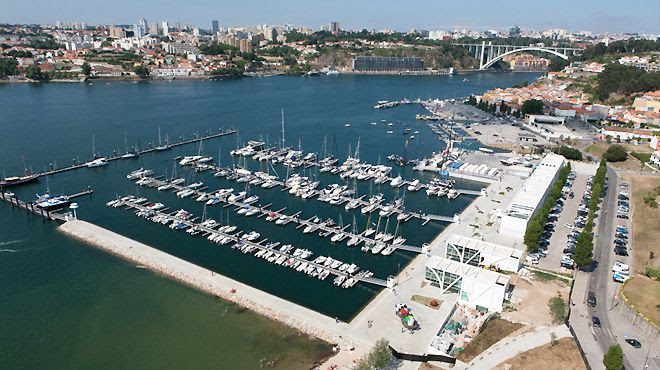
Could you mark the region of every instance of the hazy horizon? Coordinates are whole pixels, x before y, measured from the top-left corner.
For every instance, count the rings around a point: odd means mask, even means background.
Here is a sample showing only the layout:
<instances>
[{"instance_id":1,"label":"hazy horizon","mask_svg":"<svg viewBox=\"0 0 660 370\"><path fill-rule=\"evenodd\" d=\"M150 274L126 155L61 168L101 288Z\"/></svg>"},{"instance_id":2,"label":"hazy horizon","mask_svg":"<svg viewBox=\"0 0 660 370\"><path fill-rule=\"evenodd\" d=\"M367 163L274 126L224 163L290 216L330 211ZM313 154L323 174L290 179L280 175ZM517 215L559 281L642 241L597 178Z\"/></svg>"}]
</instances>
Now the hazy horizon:
<instances>
[{"instance_id":1,"label":"hazy horizon","mask_svg":"<svg viewBox=\"0 0 660 370\"><path fill-rule=\"evenodd\" d=\"M561 28L576 32L583 31L619 33L623 32L660 33L660 0L630 0L625 3L611 0L587 0L579 1L557 0L551 3L540 2L534 6L530 1L512 0L504 4L478 0L468 3L442 3L429 0L422 0L404 5L391 0L352 2L341 0L330 3L315 3L298 0L283 0L265 3L257 0L245 0L240 3L199 0L191 4L171 1L145 0L138 3L121 0L110 2L95 0L88 0L83 3L75 0L63 0L56 2L41 0L33 0L27 10L23 1L7 0L0 18L0 23L23 24L53 24L57 21L84 22L91 24L136 24L140 18L146 18L148 22L166 21L210 29L211 19L218 19L221 27L235 27L262 24L279 25L290 24L315 28L330 21L338 21L343 29L392 29L405 32L413 28L432 30L468 29L481 31L491 29L504 30L517 23L523 30L540 30L552 28Z\"/></svg>"}]
</instances>

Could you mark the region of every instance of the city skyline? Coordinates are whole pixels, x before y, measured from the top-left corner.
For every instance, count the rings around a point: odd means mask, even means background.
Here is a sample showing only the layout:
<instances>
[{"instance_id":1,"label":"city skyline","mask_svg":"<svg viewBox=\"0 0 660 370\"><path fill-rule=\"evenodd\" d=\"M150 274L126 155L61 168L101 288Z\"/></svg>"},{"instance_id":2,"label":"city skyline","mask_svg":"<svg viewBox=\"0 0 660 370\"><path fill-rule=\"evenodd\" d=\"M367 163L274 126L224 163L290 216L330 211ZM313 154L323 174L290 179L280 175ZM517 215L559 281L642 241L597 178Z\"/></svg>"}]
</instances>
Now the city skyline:
<instances>
[{"instance_id":1,"label":"city skyline","mask_svg":"<svg viewBox=\"0 0 660 370\"><path fill-rule=\"evenodd\" d=\"M391 29L402 31L413 29L461 29L484 30L493 29L504 30L515 23L524 29L535 29L562 28L574 31L612 32L660 33L660 3L649 0L635 0L627 2L626 7L617 7L621 3L611 0L574 2L559 0L549 4L543 4L543 10L525 10L531 8L528 2L520 0L509 1L507 5L479 1L471 3L469 7L459 4L442 4L426 0L416 2L416 6L403 7L392 1L378 2L378 14L372 14L374 2L351 3L347 8L348 1L341 1L332 5L312 4L298 0L285 0L275 3L264 3L254 0L248 0L239 4L229 3L214 3L208 0L201 0L193 4L173 3L165 4L152 0L120 7L117 3L110 4L96 0L88 0L83 8L77 1L69 0L53 3L42 0L35 0L33 4L35 11L25 12L24 3L14 0L9 0L4 7L0 23L53 24L57 21L79 21L91 24L135 24L139 18L147 18L149 22L165 20L207 29L211 28L211 19L218 19L221 27L235 27L259 24L290 24L315 28L332 20L339 22L344 29Z\"/></svg>"}]
</instances>

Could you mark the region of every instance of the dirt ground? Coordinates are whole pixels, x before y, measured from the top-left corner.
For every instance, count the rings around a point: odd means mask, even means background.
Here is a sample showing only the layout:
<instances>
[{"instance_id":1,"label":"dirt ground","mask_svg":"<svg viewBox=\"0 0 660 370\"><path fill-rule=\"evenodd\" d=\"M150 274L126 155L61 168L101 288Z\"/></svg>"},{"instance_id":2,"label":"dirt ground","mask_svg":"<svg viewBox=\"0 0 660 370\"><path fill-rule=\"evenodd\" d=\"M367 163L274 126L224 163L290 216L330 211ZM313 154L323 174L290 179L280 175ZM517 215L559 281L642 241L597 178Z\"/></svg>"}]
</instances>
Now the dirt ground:
<instances>
[{"instance_id":1,"label":"dirt ground","mask_svg":"<svg viewBox=\"0 0 660 370\"><path fill-rule=\"evenodd\" d=\"M623 169L637 171L650 171L650 169L642 164L639 160L631 155L632 151L643 153L648 153L653 151L647 143L641 143L637 145L622 143L616 143L611 143L623 146L629 154L627 160L622 162L609 162L613 167ZM610 145L605 142L599 142L589 146L584 150L598 157L602 157L602 156Z\"/></svg>"},{"instance_id":2,"label":"dirt ground","mask_svg":"<svg viewBox=\"0 0 660 370\"><path fill-rule=\"evenodd\" d=\"M502 313L501 317L512 322L518 322L533 326L552 325L552 317L548 304L549 300L554 297L561 296L567 302L570 289L568 283L560 280L550 280L544 281L537 278L531 278L522 277L512 279L511 284L515 285L512 296L511 303L515 306L516 310Z\"/></svg>"},{"instance_id":3,"label":"dirt ground","mask_svg":"<svg viewBox=\"0 0 660 370\"><path fill-rule=\"evenodd\" d=\"M660 281L654 281L642 275L634 275L632 279L625 284L624 290L624 294L631 304L635 306L637 310L643 314L647 318L657 325L660 325L660 310L658 307L658 302L660 302Z\"/></svg>"},{"instance_id":4,"label":"dirt ground","mask_svg":"<svg viewBox=\"0 0 660 370\"><path fill-rule=\"evenodd\" d=\"M459 355L458 359L464 362L468 363L495 343L504 338L512 335L519 330L523 330L527 329L524 325L510 322L506 320L498 319L492 319L486 323L482 330L467 346Z\"/></svg>"},{"instance_id":5,"label":"dirt ground","mask_svg":"<svg viewBox=\"0 0 660 370\"><path fill-rule=\"evenodd\" d=\"M563 338L557 341L554 346L550 343L520 354L496 366L495 369L502 370L534 369L553 370L581 370L586 368L575 342L571 336L567 338Z\"/></svg>"},{"instance_id":6,"label":"dirt ground","mask_svg":"<svg viewBox=\"0 0 660 370\"><path fill-rule=\"evenodd\" d=\"M639 273L644 273L646 265L650 263L656 267L660 266L660 249L658 241L660 238L660 207L656 208L652 208L644 203L643 198L652 190L660 185L660 177L656 176L647 176L626 174L621 177L631 185L632 199L632 209L633 213L631 217L633 222L632 254L634 261L633 271ZM650 252L654 253L654 260L649 260Z\"/></svg>"}]
</instances>

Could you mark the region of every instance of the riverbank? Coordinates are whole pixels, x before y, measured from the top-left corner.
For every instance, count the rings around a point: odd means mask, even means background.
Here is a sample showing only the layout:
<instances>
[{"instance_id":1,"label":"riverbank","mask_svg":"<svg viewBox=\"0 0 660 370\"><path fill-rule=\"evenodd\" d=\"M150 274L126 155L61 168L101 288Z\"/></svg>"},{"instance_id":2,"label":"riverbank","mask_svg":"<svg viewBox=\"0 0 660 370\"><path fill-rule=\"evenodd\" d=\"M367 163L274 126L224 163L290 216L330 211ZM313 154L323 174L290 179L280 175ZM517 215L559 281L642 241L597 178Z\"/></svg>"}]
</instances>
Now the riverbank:
<instances>
[{"instance_id":1,"label":"riverbank","mask_svg":"<svg viewBox=\"0 0 660 370\"><path fill-rule=\"evenodd\" d=\"M246 285L151 247L82 220L74 220L65 223L58 228L60 232L112 254L148 268L153 271L209 294L237 304L269 318L273 319L298 330L306 334L330 343L337 343L340 338L345 335L348 324L339 322L329 317Z\"/></svg>"}]
</instances>

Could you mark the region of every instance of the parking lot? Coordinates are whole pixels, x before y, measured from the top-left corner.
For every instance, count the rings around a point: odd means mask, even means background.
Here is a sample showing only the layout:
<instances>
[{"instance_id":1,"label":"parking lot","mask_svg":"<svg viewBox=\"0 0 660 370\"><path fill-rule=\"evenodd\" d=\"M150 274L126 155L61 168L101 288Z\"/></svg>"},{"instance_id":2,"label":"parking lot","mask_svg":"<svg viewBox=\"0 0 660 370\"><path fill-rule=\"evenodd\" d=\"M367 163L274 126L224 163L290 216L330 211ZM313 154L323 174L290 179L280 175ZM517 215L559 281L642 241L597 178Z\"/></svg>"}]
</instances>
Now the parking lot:
<instances>
[{"instance_id":1,"label":"parking lot","mask_svg":"<svg viewBox=\"0 0 660 370\"><path fill-rule=\"evenodd\" d=\"M571 187L565 189L565 195L560 200L549 217L549 221L541 241L541 246L546 247L545 256L539 258L538 267L557 272L572 272L570 256L566 254L567 250L582 229L588 212L588 198L583 198L588 189L588 180L595 172L595 166L583 164L574 164L572 173L567 182ZM568 238L572 235L572 239Z\"/></svg>"},{"instance_id":2,"label":"parking lot","mask_svg":"<svg viewBox=\"0 0 660 370\"><path fill-rule=\"evenodd\" d=\"M613 274L613 280L616 282L622 282L629 278L629 269L632 259L631 254L632 244L630 238L632 237L631 232L631 223L629 219L630 201L630 191L628 183L620 182L616 189L610 189L610 191L616 191L616 197L617 201L616 208L612 205L610 212L616 211L615 222L616 226L612 236L613 244L611 247L613 251L613 266L611 266Z\"/></svg>"}]
</instances>

